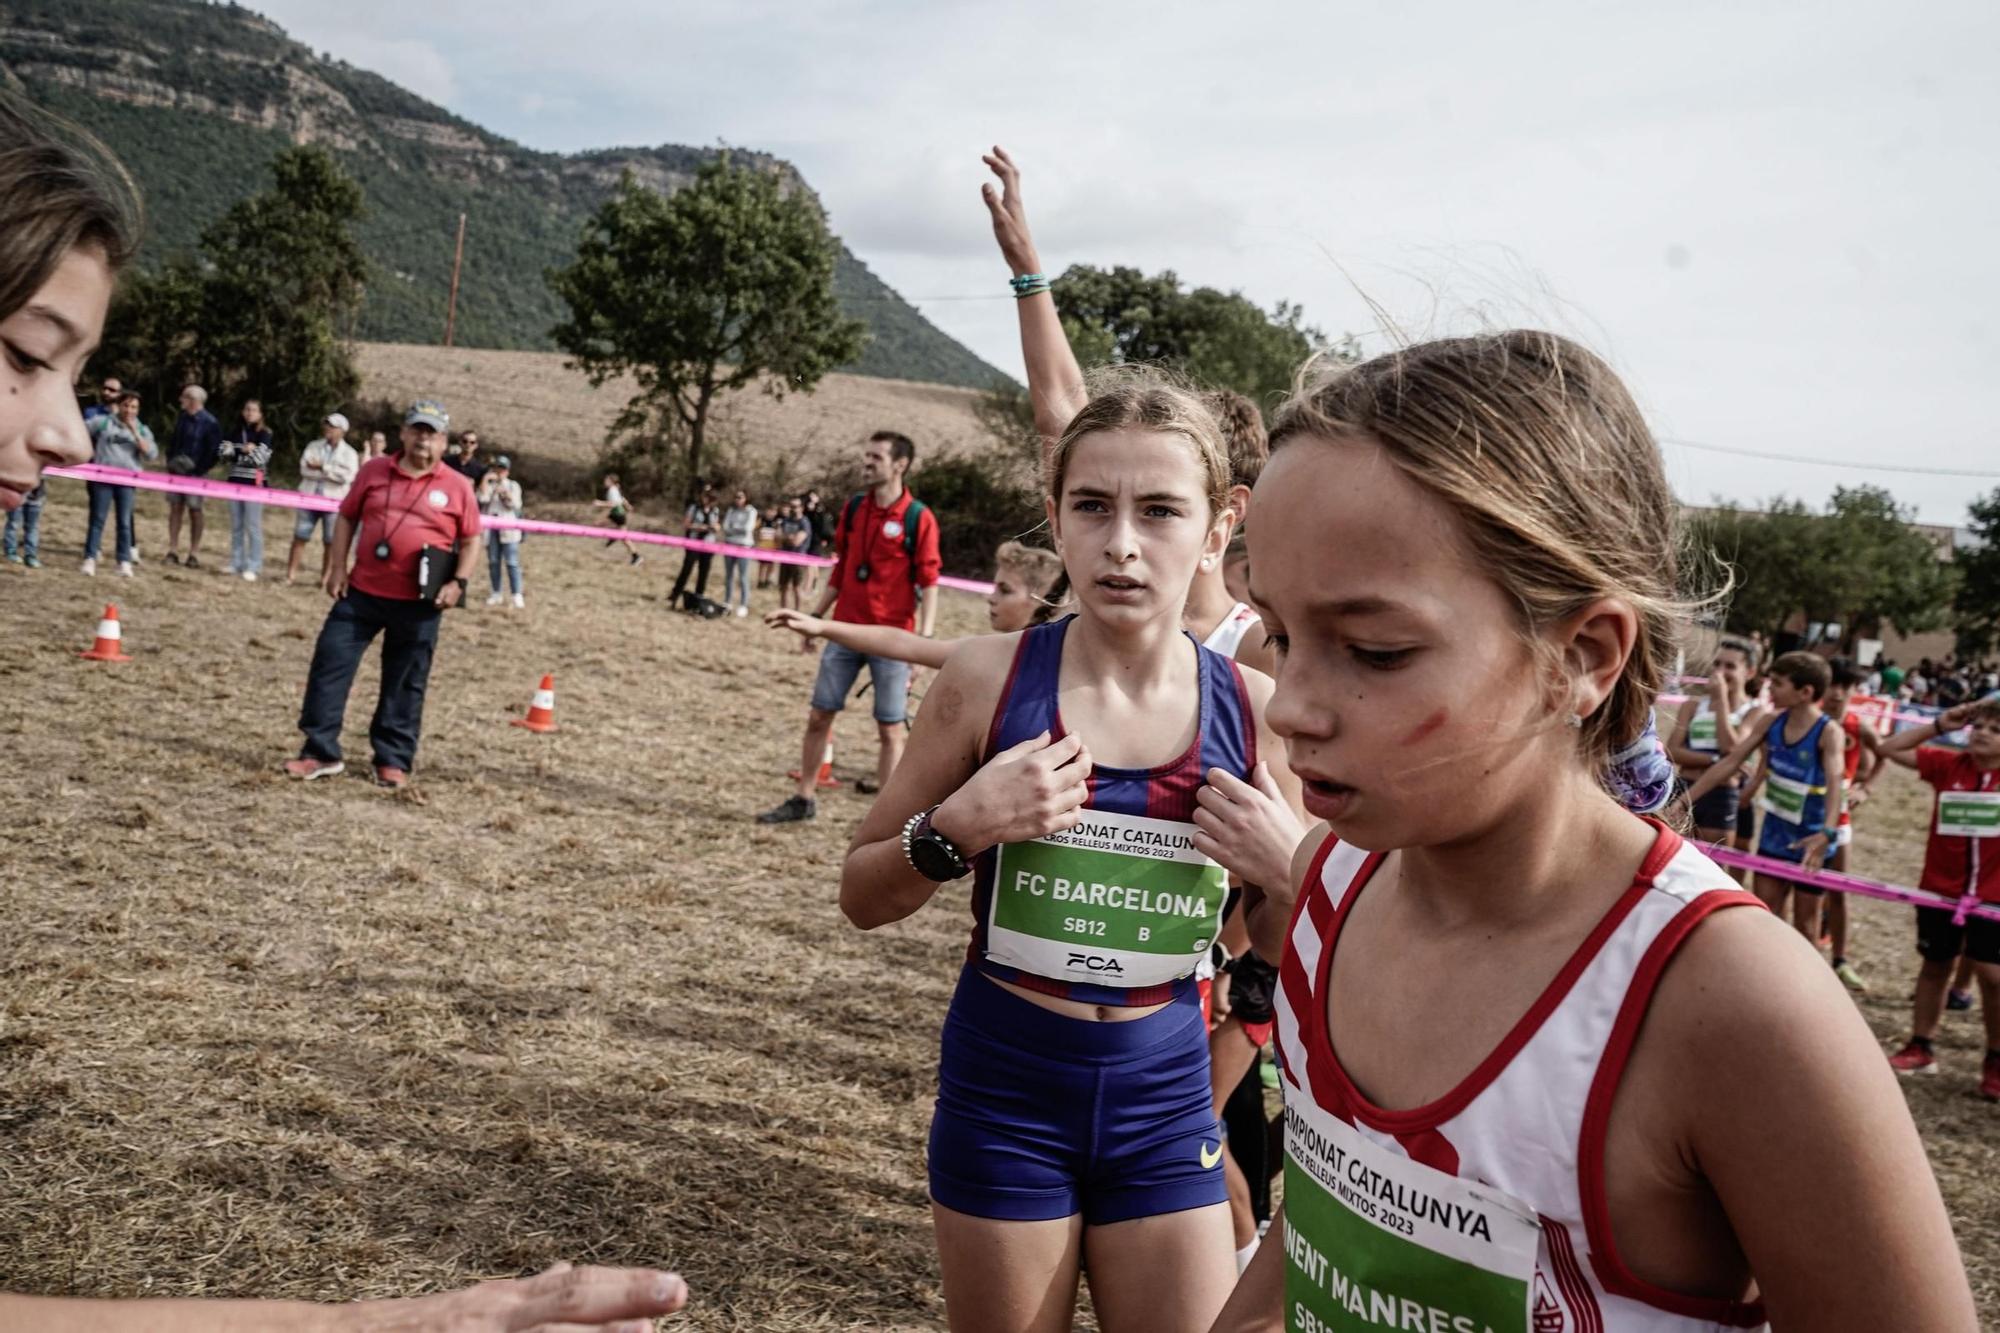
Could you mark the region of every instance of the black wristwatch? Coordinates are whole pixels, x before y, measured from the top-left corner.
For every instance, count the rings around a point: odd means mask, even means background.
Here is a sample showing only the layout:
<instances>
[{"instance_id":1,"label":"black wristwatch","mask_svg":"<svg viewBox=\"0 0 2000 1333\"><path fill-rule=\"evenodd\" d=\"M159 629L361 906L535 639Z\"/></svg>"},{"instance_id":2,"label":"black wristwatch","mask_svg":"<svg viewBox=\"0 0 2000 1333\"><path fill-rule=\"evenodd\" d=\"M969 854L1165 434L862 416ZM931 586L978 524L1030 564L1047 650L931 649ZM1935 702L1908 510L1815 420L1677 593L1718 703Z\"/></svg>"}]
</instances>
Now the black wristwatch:
<instances>
[{"instance_id":1,"label":"black wristwatch","mask_svg":"<svg viewBox=\"0 0 2000 1333\"><path fill-rule=\"evenodd\" d=\"M463 604L469 592L468 583L468 579L461 577L454 577L451 581L457 584L461 595L459 604Z\"/></svg>"},{"instance_id":2,"label":"black wristwatch","mask_svg":"<svg viewBox=\"0 0 2000 1333\"><path fill-rule=\"evenodd\" d=\"M971 867L959 850L951 841L932 827L932 818L938 807L934 806L911 817L904 825L901 836L902 848L906 859L915 870L928 879L940 883L956 880L970 873Z\"/></svg>"}]
</instances>

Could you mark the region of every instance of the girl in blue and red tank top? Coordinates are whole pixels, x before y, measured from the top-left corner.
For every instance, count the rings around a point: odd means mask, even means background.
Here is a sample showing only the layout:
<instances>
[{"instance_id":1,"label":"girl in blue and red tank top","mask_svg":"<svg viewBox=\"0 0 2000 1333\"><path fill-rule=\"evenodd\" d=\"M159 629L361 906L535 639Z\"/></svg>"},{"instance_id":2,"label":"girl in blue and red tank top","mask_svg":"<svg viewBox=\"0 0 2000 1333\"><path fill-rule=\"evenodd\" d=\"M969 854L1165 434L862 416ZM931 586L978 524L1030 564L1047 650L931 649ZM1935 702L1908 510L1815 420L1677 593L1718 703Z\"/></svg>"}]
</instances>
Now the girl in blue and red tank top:
<instances>
[{"instance_id":1,"label":"girl in blue and red tank top","mask_svg":"<svg viewBox=\"0 0 2000 1333\"><path fill-rule=\"evenodd\" d=\"M945 883L970 875L973 941L944 1024L928 1171L948 1315L953 1328L990 1328L996 1315L1071 1302L1087 1252L1094 1301L1106 1325L1201 1333L1220 1309L1236 1276L1221 1140L1211 1098L1206 1031L1193 977L1219 933L1229 880L1195 821L1198 792L1216 771L1248 783L1272 741L1260 720L1270 680L1199 644L1180 627L1191 578L1220 559L1229 532L1228 465L1212 418L1197 396L1141 378L1090 400L1055 446L1050 467L1050 524L1078 608L1075 615L1013 635L960 642L929 693L900 767L857 833L842 874L842 909L864 928L910 916Z\"/></svg>"}]
</instances>

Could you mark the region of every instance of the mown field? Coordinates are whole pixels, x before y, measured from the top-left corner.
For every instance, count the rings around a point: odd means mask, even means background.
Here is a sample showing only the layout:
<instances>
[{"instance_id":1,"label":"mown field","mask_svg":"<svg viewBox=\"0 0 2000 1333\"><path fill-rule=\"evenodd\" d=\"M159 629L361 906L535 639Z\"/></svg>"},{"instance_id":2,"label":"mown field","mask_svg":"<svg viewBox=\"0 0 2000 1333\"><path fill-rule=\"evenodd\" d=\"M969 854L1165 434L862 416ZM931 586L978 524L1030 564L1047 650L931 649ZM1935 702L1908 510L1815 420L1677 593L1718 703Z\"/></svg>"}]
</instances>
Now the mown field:
<instances>
[{"instance_id":1,"label":"mown field","mask_svg":"<svg viewBox=\"0 0 2000 1333\"><path fill-rule=\"evenodd\" d=\"M0 897L0 1286L37 1291L358 1296L443 1287L567 1259L672 1265L688 1275L697 1302L675 1326L717 1330L914 1329L941 1325L922 1178L936 1035L963 946L964 902L951 890L912 921L867 935L848 927L835 907L835 870L863 798L834 792L812 827L762 828L749 818L784 795L814 662L754 621L692 621L661 606L675 563L656 555L636 570L593 543L530 540L528 610L453 612L443 637L414 789L391 797L356 775L301 787L282 778L322 595L166 567L160 502L142 496L140 578L79 577L80 487L57 481L44 528L44 571L0 565L0 806L9 835ZM1980 1048L1976 1015L1950 1015L1939 1043L1947 1074L1907 1086L1986 1308L2000 1308L2000 1110L1973 1097ZM1857 954L1875 987L1860 1006L1884 1043L1903 1035L1913 967L1907 911L1862 903ZM1864 815L1859 869L1907 883L1921 855L1922 791L1898 772ZM104 600L117 598L134 662L114 668L79 662ZM555 672L561 733L544 738L510 726L543 671ZM836 734L849 776L872 765L871 723L848 716ZM350 706L349 757L365 761L372 663ZM976 601L947 598L947 631L983 623ZM280 561L290 524L274 510L267 528Z\"/></svg>"}]
</instances>

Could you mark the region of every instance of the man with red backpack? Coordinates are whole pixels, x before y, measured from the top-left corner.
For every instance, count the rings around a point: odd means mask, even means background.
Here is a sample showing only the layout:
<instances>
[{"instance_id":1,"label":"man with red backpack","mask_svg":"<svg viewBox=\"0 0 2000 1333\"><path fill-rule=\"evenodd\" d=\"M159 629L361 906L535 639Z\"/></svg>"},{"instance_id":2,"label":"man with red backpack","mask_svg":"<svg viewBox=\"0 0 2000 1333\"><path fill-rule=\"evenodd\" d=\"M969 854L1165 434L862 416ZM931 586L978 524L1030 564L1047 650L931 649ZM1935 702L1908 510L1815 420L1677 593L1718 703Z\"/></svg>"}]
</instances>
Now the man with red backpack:
<instances>
[{"instance_id":1,"label":"man with red backpack","mask_svg":"<svg viewBox=\"0 0 2000 1333\"><path fill-rule=\"evenodd\" d=\"M905 478L914 459L914 443L898 432L876 431L864 445L862 472L868 488L848 499L835 530L833 553L836 561L812 614L848 623L890 626L932 635L940 570L939 531L934 513L905 489ZM816 817L815 783L834 721L865 662L871 674L874 714L880 737L877 777L856 783L861 792L879 791L900 758L904 743L910 666L904 661L861 654L829 641L822 651L802 747L797 791L778 806L757 816L759 822L772 824L808 820Z\"/></svg>"}]
</instances>

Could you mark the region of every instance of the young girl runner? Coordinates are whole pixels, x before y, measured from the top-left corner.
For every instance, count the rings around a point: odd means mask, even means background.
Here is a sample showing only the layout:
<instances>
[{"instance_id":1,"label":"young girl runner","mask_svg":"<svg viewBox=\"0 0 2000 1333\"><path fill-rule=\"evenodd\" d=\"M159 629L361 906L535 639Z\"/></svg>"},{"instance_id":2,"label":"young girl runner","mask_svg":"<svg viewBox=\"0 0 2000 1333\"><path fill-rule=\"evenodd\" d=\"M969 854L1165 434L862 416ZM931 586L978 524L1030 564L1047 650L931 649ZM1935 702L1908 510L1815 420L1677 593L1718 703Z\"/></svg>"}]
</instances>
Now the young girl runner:
<instances>
[{"instance_id":1,"label":"young girl runner","mask_svg":"<svg viewBox=\"0 0 2000 1333\"><path fill-rule=\"evenodd\" d=\"M621 488L618 473L607 473L603 479L604 497L592 502L594 508L607 509L607 518L613 527L622 529L627 526L629 519L628 505ZM607 548L616 542L624 547L628 555L628 563L635 566L642 563L643 558L631 541L625 538L610 538L603 543Z\"/></svg>"},{"instance_id":2,"label":"young girl runner","mask_svg":"<svg viewBox=\"0 0 2000 1333\"><path fill-rule=\"evenodd\" d=\"M1814 950L1670 830L1621 810L1600 779L1616 738L1636 732L1671 663L1676 636L1674 504L1654 441L1617 376L1591 353L1550 334L1517 332L1419 345L1336 375L1284 410L1254 509L1250 577L1281 659L1270 716L1324 831L1304 844L1277 1014L1289 1120L1282 1243L1262 1247L1218 1329L1601 1330L1618 1333L1770 1326L1783 1330L1975 1330L1978 1321L1942 1204L1907 1110L1866 1027Z\"/></svg>"},{"instance_id":3,"label":"young girl runner","mask_svg":"<svg viewBox=\"0 0 2000 1333\"><path fill-rule=\"evenodd\" d=\"M916 913L944 882L973 873L974 939L944 1029L928 1174L949 1320L953 1330L1054 1331L1070 1327L1078 1275L1088 1266L1095 1308L1107 1329L1201 1330L1221 1307L1235 1276L1203 1027L1192 974L1214 938L1226 892L1224 869L1190 847L1195 794L1210 767L1246 777L1272 741L1259 720L1269 681L1192 642L1180 624L1189 580L1219 560L1227 534L1228 469L1211 415L1195 395L1140 381L1092 398L1051 450L1046 507L1078 612L1019 634L960 643L929 693L903 762L861 825L842 872L842 910L867 929Z\"/></svg>"},{"instance_id":4,"label":"young girl runner","mask_svg":"<svg viewBox=\"0 0 2000 1333\"><path fill-rule=\"evenodd\" d=\"M994 590L987 597L989 624L995 634L1013 633L1048 621L1057 607L1049 595L1062 572L1061 559L1054 552L1010 540L997 548ZM889 657L934 669L941 668L959 646L973 637L939 640L891 626L860 625L812 616L800 610L782 608L766 615L766 626L791 630L808 640L823 637L865 655Z\"/></svg>"},{"instance_id":5,"label":"young girl runner","mask_svg":"<svg viewBox=\"0 0 2000 1333\"><path fill-rule=\"evenodd\" d=\"M997 146L981 159L1001 182L998 191L990 183L981 189L999 246L1012 271L1031 403L1045 452L1088 398L1084 374L1067 339L1026 218L1018 168L1004 150ZM1206 645L1244 665L1269 673L1274 663L1264 635L1253 631L1259 619L1254 608L1231 594L1220 559L1197 573L1189 589L1183 625ZM1268 439L1255 404L1240 394L1220 389L1206 395L1207 405L1222 431L1230 465L1229 509L1234 523L1240 526L1247 516L1252 488L1268 454Z\"/></svg>"},{"instance_id":6,"label":"young girl runner","mask_svg":"<svg viewBox=\"0 0 2000 1333\"><path fill-rule=\"evenodd\" d=\"M1737 746L1740 737L1758 729L1757 702L1746 693L1747 678L1756 665L1754 646L1747 640L1730 636L1722 638L1714 652L1707 692L1684 703L1679 711L1669 748L1684 780L1691 784ZM1707 794L1692 808L1691 817L1698 838L1704 843L1736 846L1736 824L1742 781L1739 776Z\"/></svg>"}]
</instances>

